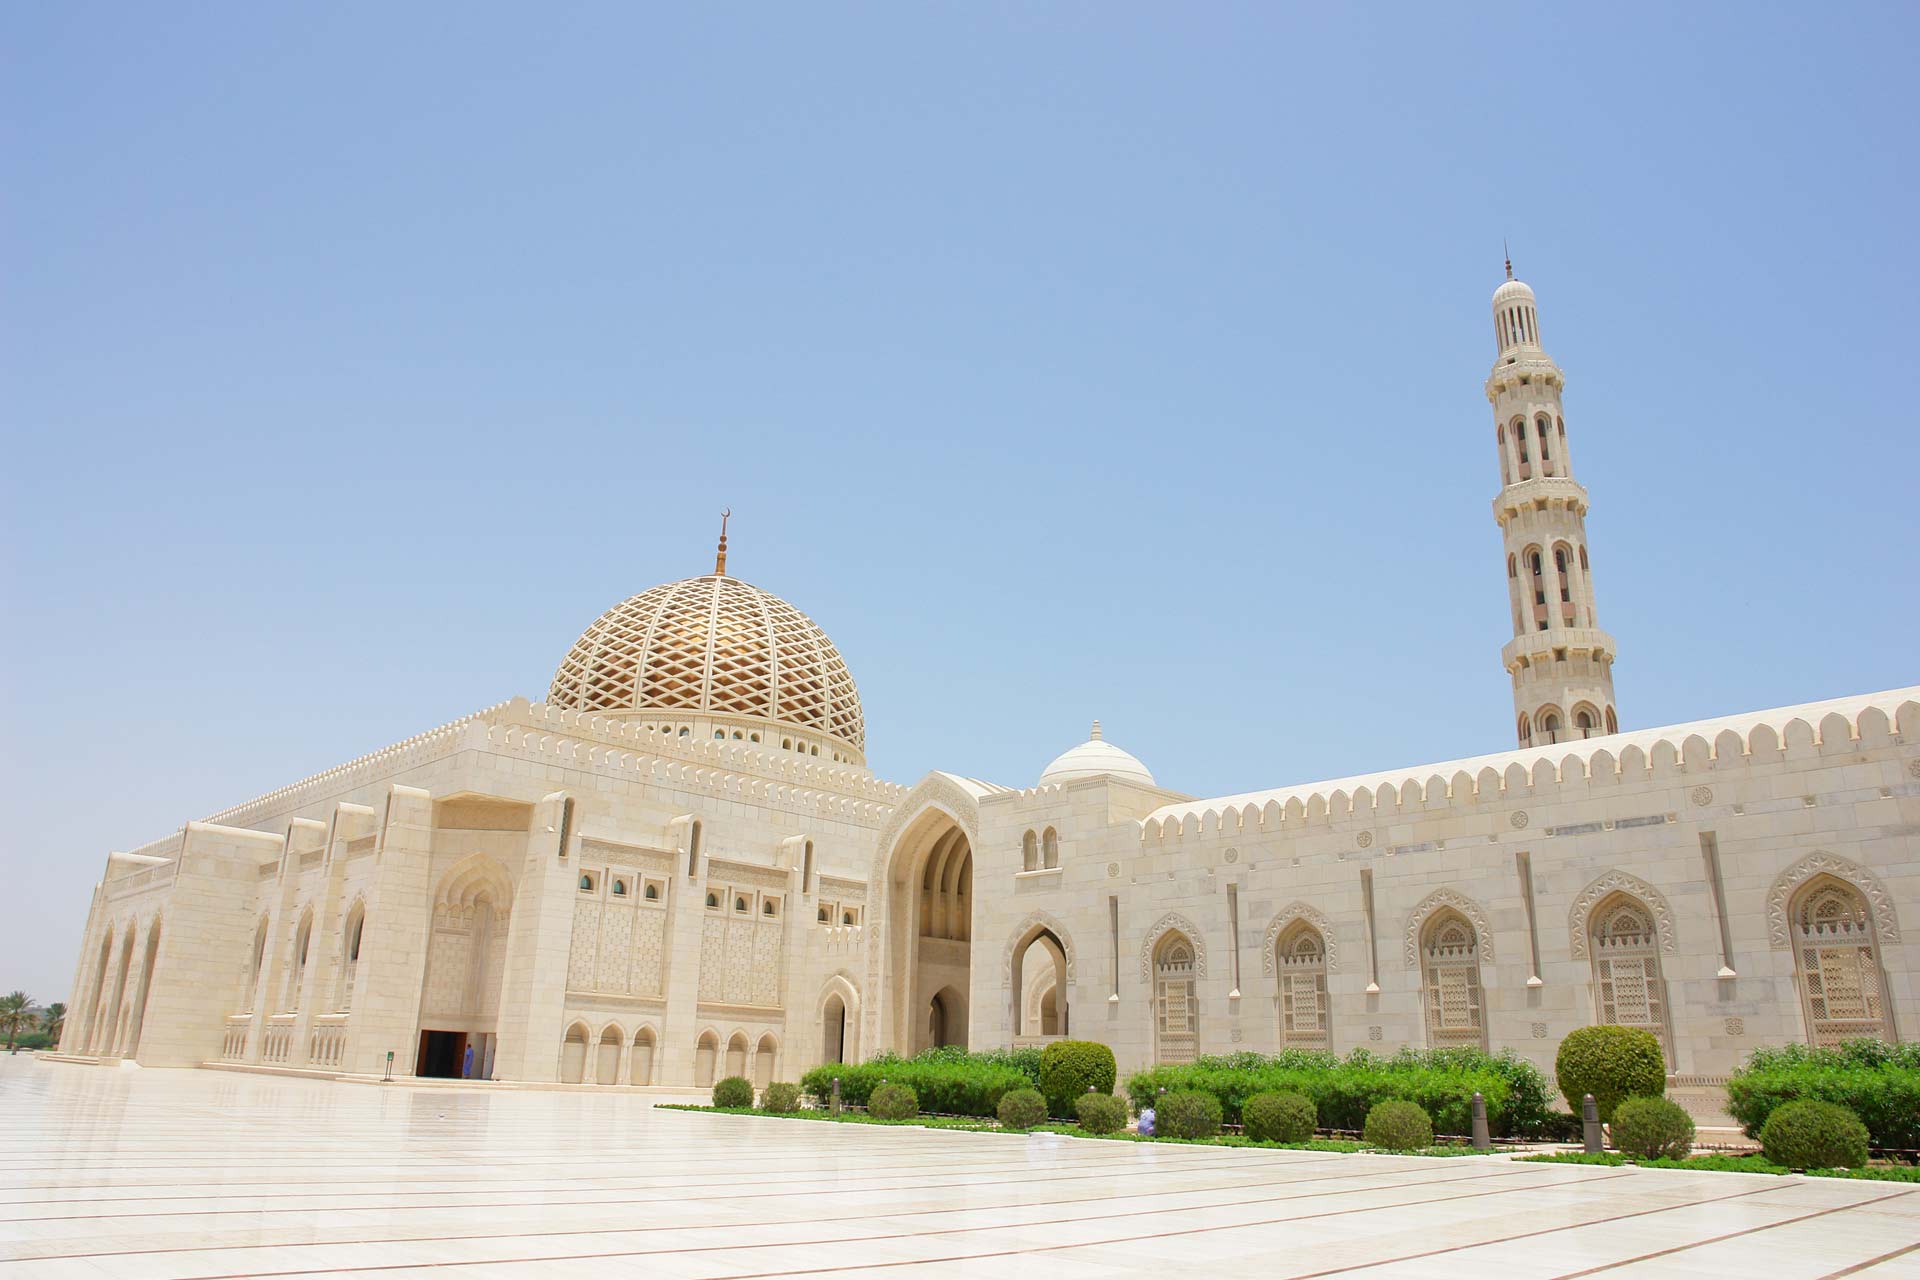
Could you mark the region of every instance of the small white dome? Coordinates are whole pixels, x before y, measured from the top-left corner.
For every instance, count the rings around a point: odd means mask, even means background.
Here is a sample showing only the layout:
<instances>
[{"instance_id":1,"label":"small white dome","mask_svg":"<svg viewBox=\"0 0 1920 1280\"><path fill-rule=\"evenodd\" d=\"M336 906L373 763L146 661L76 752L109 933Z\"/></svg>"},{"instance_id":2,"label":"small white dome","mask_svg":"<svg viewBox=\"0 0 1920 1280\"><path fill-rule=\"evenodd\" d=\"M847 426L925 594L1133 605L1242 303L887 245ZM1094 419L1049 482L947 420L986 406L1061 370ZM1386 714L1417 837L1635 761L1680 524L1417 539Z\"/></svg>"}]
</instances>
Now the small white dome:
<instances>
[{"instance_id":1,"label":"small white dome","mask_svg":"<svg viewBox=\"0 0 1920 1280\"><path fill-rule=\"evenodd\" d=\"M1507 303L1523 299L1529 301L1535 301L1535 294L1528 285L1521 281L1509 278L1496 289L1492 301L1496 308Z\"/></svg>"},{"instance_id":2,"label":"small white dome","mask_svg":"<svg viewBox=\"0 0 1920 1280\"><path fill-rule=\"evenodd\" d=\"M1126 781L1151 786L1157 785L1151 773L1141 761L1130 753L1103 740L1098 720L1093 723L1089 740L1061 754L1050 763L1039 779L1039 785L1050 785L1089 777L1110 776Z\"/></svg>"}]
</instances>

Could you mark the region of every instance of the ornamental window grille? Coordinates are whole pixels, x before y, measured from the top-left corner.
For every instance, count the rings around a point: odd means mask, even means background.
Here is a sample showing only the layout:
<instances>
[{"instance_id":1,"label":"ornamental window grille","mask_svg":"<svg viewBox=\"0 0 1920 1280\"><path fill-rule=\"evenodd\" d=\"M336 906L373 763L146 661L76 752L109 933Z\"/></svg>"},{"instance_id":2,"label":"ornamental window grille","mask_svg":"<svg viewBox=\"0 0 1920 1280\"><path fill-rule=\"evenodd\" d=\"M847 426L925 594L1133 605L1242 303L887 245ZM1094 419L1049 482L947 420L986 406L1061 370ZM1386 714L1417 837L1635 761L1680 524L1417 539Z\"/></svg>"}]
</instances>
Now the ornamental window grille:
<instances>
[{"instance_id":1,"label":"ornamental window grille","mask_svg":"<svg viewBox=\"0 0 1920 1280\"><path fill-rule=\"evenodd\" d=\"M1668 1022L1668 1003L1659 956L1659 942L1652 914L1645 904L1630 895L1618 894L1601 903L1591 916L1590 953L1596 1015L1600 1024L1637 1027L1657 1037L1670 1070L1673 1064L1673 1048Z\"/></svg>"},{"instance_id":2,"label":"ornamental window grille","mask_svg":"<svg viewBox=\"0 0 1920 1280\"><path fill-rule=\"evenodd\" d=\"M1318 930L1303 922L1296 922L1280 939L1275 949L1281 1041L1286 1048L1329 1049L1329 1019L1324 942Z\"/></svg>"},{"instance_id":3,"label":"ornamental window grille","mask_svg":"<svg viewBox=\"0 0 1920 1280\"><path fill-rule=\"evenodd\" d=\"M1886 1018L1884 993L1871 914L1863 896L1853 886L1829 875L1813 880L1796 898L1790 913L1802 999L1810 1041L1817 1046L1833 1046L1854 1038L1892 1039Z\"/></svg>"},{"instance_id":4,"label":"ornamental window grille","mask_svg":"<svg viewBox=\"0 0 1920 1280\"><path fill-rule=\"evenodd\" d=\"M1477 936L1471 923L1454 911L1448 910L1436 914L1423 929L1422 960L1426 1023L1430 1047L1486 1047L1484 1003L1477 948Z\"/></svg>"},{"instance_id":5,"label":"ornamental window grille","mask_svg":"<svg viewBox=\"0 0 1920 1280\"><path fill-rule=\"evenodd\" d=\"M1154 1008L1156 1035L1156 1061L1165 1064L1189 1063L1197 1057L1197 969L1194 946L1185 936L1176 931L1168 933L1156 947L1154 957Z\"/></svg>"}]
</instances>

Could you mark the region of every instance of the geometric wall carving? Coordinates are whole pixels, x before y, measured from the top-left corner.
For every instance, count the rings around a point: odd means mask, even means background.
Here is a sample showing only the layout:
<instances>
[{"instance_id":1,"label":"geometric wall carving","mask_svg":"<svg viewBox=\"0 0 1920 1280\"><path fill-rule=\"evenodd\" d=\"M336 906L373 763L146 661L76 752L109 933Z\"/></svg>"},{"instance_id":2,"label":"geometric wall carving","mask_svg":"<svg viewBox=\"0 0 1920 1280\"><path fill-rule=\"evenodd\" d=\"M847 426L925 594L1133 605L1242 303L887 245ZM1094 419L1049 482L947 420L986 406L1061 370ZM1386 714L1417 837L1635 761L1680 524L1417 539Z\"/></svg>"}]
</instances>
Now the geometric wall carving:
<instances>
[{"instance_id":1,"label":"geometric wall carving","mask_svg":"<svg viewBox=\"0 0 1920 1280\"><path fill-rule=\"evenodd\" d=\"M1869 871L1855 863L1830 853L1818 851L1793 864L1776 878L1767 898L1767 913L1771 945L1776 949L1788 949L1790 935L1787 908L1792 895L1805 882L1821 874L1830 874L1851 884L1866 898L1873 916L1878 938L1882 945L1898 943L1900 938L1893 902L1884 885Z\"/></svg>"}]
</instances>

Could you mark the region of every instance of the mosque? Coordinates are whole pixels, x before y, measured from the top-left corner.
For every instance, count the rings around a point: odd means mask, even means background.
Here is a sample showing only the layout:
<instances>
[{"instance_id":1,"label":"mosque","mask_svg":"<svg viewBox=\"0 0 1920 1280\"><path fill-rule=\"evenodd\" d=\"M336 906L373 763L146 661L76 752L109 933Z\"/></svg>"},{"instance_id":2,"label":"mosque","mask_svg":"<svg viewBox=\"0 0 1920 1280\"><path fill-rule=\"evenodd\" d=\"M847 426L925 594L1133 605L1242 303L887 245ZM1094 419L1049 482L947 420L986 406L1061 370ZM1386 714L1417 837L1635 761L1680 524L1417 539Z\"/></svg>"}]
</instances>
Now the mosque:
<instances>
[{"instance_id":1,"label":"mosque","mask_svg":"<svg viewBox=\"0 0 1920 1280\"><path fill-rule=\"evenodd\" d=\"M1757 1045L1913 1034L1920 1024L1920 941L1904 940L1900 916L1920 907L1920 687L1660 728L1621 731L1611 682L1616 642L1600 625L1558 368L1541 347L1535 296L1509 269L1492 302L1498 354L1487 382L1502 487L1493 505L1509 592L1515 748L1497 754L1209 799L1175 793L1099 729L1020 786L934 772L907 787L873 775L853 672L826 633L794 605L727 573L725 528L713 573L644 590L593 621L561 661L544 701L509 700L108 857L86 921L60 1058L362 1078L432 1076L603 1086L704 1085L723 1075L792 1080L814 1064L948 1043L982 1049L1073 1036L1111 1044L1124 1070L1240 1050L1508 1046L1546 1067L1565 1033L1596 1021L1645 1027L1663 1043L1676 1088L1711 1087Z\"/></svg>"}]
</instances>

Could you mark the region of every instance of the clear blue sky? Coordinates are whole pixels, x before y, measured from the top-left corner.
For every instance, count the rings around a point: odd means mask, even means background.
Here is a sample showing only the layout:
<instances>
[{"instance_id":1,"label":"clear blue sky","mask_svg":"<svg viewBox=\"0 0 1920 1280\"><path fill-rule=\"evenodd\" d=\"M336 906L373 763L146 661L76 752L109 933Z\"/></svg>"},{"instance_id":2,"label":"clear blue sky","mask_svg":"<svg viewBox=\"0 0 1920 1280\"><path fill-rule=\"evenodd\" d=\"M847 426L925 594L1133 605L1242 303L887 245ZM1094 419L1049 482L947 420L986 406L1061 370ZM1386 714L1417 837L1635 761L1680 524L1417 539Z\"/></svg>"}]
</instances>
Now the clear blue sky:
<instances>
[{"instance_id":1,"label":"clear blue sky","mask_svg":"<svg viewBox=\"0 0 1920 1280\"><path fill-rule=\"evenodd\" d=\"M16 5L12 7L0 76L0 420L5 436L0 860L13 901L0 937L0 987L64 997L90 890L108 852L514 694L539 696L575 634L618 598L709 567L718 509L734 508L733 571L807 609L841 645L863 690L875 769L905 782L934 767L1025 785L1097 715L1171 787L1212 795L1511 746L1493 425L1483 396L1502 237L1539 295L1544 344L1568 372L1567 422L1590 517L1600 621L1616 635L1622 725L1648 726L1916 681L1915 178L1915 6L1579 6L977 6Z\"/></svg>"}]
</instances>

